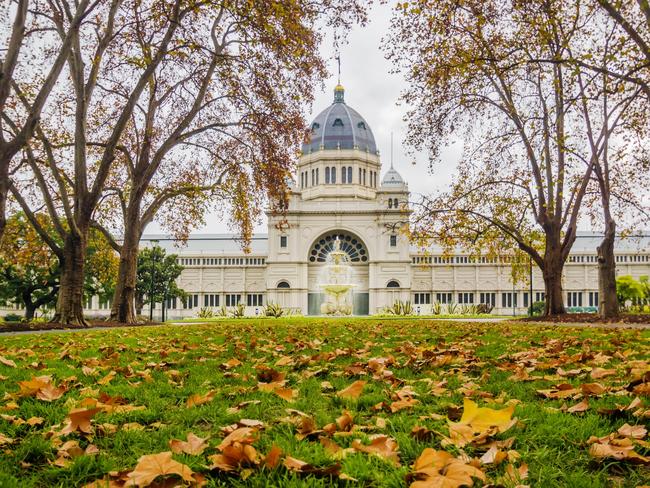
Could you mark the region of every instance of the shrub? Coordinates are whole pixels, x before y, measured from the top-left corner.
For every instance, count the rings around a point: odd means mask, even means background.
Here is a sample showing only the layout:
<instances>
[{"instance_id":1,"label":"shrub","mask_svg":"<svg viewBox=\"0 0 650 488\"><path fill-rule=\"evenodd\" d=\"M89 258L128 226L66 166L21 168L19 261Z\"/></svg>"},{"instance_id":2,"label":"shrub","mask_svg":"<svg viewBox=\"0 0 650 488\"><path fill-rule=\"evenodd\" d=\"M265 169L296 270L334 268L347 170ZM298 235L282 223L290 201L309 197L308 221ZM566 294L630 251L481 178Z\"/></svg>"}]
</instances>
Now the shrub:
<instances>
[{"instance_id":1,"label":"shrub","mask_svg":"<svg viewBox=\"0 0 650 488\"><path fill-rule=\"evenodd\" d=\"M277 318L281 317L285 312L279 304L275 303L269 302L263 310L264 315L268 317L272 317Z\"/></svg>"},{"instance_id":2,"label":"shrub","mask_svg":"<svg viewBox=\"0 0 650 488\"><path fill-rule=\"evenodd\" d=\"M447 312L449 315L453 315L457 314L458 310L458 304L451 302L447 305Z\"/></svg>"},{"instance_id":3,"label":"shrub","mask_svg":"<svg viewBox=\"0 0 650 488\"><path fill-rule=\"evenodd\" d=\"M533 303L531 307L533 316L539 316L543 314L545 309L545 301L538 301Z\"/></svg>"},{"instance_id":4,"label":"shrub","mask_svg":"<svg viewBox=\"0 0 650 488\"><path fill-rule=\"evenodd\" d=\"M245 313L245 307L243 303L239 303L234 307L232 308L230 312L232 317L235 318L240 318L244 317Z\"/></svg>"},{"instance_id":5,"label":"shrub","mask_svg":"<svg viewBox=\"0 0 650 488\"><path fill-rule=\"evenodd\" d=\"M391 307L390 305L384 309L383 312L388 315L402 316L413 315L413 307L410 301L406 301L396 300Z\"/></svg>"},{"instance_id":6,"label":"shrub","mask_svg":"<svg viewBox=\"0 0 650 488\"><path fill-rule=\"evenodd\" d=\"M442 306L440 303L436 302L434 302L432 306L432 314L435 315L440 315L442 312Z\"/></svg>"},{"instance_id":7,"label":"shrub","mask_svg":"<svg viewBox=\"0 0 650 488\"><path fill-rule=\"evenodd\" d=\"M23 317L20 315L13 313L11 313L4 316L4 320L7 322L19 322L21 321Z\"/></svg>"},{"instance_id":8,"label":"shrub","mask_svg":"<svg viewBox=\"0 0 650 488\"><path fill-rule=\"evenodd\" d=\"M482 303L476 306L476 310L477 314L491 314L494 308L494 306L490 304L486 304Z\"/></svg>"},{"instance_id":9,"label":"shrub","mask_svg":"<svg viewBox=\"0 0 650 488\"><path fill-rule=\"evenodd\" d=\"M211 308L204 307L199 310L199 311L197 315L198 318L210 318L214 317L214 313Z\"/></svg>"}]
</instances>

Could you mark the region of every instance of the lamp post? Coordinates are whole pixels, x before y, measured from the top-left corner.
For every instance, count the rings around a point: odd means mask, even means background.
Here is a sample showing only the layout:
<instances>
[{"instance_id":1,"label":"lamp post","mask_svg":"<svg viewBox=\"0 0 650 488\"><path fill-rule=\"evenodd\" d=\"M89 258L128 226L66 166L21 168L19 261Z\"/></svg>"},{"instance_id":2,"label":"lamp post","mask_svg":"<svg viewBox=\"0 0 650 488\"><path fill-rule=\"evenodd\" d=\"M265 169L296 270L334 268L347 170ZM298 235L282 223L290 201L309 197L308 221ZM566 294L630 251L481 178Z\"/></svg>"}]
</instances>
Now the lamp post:
<instances>
[{"instance_id":1,"label":"lamp post","mask_svg":"<svg viewBox=\"0 0 650 488\"><path fill-rule=\"evenodd\" d=\"M151 263L151 272L150 295L150 321L153 321L153 315L155 286L155 270L156 258L155 249L158 243L158 240L151 240L152 245L151 250L152 248Z\"/></svg>"}]
</instances>

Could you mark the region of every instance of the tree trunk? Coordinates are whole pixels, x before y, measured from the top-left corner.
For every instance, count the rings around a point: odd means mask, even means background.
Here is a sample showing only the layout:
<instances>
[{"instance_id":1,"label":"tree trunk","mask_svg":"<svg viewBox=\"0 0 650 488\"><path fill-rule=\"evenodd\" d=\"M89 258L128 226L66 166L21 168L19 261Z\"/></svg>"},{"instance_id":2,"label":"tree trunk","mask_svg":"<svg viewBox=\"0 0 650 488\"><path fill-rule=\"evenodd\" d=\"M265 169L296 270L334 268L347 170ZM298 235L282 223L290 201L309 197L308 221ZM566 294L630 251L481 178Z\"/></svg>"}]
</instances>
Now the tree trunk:
<instances>
[{"instance_id":1,"label":"tree trunk","mask_svg":"<svg viewBox=\"0 0 650 488\"><path fill-rule=\"evenodd\" d=\"M619 309L616 291L616 265L615 261L614 248L616 233L616 225L614 221L610 219L606 224L605 234L601 243L597 248L598 264L599 296L599 313L601 317L608 318L615 317L619 314Z\"/></svg>"},{"instance_id":2,"label":"tree trunk","mask_svg":"<svg viewBox=\"0 0 650 488\"><path fill-rule=\"evenodd\" d=\"M0 241L2 238L6 225L6 208L9 189L9 183L10 183L8 174L9 166L8 161L0 161Z\"/></svg>"},{"instance_id":3,"label":"tree trunk","mask_svg":"<svg viewBox=\"0 0 650 488\"><path fill-rule=\"evenodd\" d=\"M545 285L545 316L554 315L567 313L564 305L562 283L562 275L564 263L562 257L561 247L558 239L547 238L544 260L544 268L542 272Z\"/></svg>"},{"instance_id":4,"label":"tree trunk","mask_svg":"<svg viewBox=\"0 0 650 488\"><path fill-rule=\"evenodd\" d=\"M135 301L136 314L138 316L142 315L142 310L144 306L144 302L143 295L141 294L136 294Z\"/></svg>"},{"instance_id":5,"label":"tree trunk","mask_svg":"<svg viewBox=\"0 0 650 488\"><path fill-rule=\"evenodd\" d=\"M63 252L64 256L61 269L60 285L55 314L51 321L67 325L76 325L89 326L88 322L84 319L83 312L84 270L88 233L88 228L81 228L79 236L73 231L68 233L65 240Z\"/></svg>"},{"instance_id":6,"label":"tree trunk","mask_svg":"<svg viewBox=\"0 0 650 488\"><path fill-rule=\"evenodd\" d=\"M34 318L37 307L34 304L25 302L25 313L24 317L26 321L32 321Z\"/></svg>"},{"instance_id":7,"label":"tree trunk","mask_svg":"<svg viewBox=\"0 0 650 488\"><path fill-rule=\"evenodd\" d=\"M141 228L139 216L140 210L139 201L130 200L125 221L125 233L120 255L119 272L113 302L111 313L111 319L122 323L131 324L137 324L137 315L135 305L135 292L137 280L137 262L141 232Z\"/></svg>"}]
</instances>

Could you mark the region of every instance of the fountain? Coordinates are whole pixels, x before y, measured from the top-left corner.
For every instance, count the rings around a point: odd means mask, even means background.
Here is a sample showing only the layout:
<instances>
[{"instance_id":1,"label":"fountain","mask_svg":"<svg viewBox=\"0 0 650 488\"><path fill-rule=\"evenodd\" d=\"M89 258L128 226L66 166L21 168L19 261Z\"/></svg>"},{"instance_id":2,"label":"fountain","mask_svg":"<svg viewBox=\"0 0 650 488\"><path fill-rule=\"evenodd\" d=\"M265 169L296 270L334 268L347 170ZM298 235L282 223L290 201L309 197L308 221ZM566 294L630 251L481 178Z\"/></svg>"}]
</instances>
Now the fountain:
<instances>
[{"instance_id":1,"label":"fountain","mask_svg":"<svg viewBox=\"0 0 650 488\"><path fill-rule=\"evenodd\" d=\"M348 256L346 252L341 250L339 241L337 236L334 242L334 248L328 255L327 262L320 275L321 279L319 285L325 294L325 301L321 306L321 313L329 315L352 315L352 290L356 285L352 283L352 276L353 272L352 268L348 263Z\"/></svg>"}]
</instances>

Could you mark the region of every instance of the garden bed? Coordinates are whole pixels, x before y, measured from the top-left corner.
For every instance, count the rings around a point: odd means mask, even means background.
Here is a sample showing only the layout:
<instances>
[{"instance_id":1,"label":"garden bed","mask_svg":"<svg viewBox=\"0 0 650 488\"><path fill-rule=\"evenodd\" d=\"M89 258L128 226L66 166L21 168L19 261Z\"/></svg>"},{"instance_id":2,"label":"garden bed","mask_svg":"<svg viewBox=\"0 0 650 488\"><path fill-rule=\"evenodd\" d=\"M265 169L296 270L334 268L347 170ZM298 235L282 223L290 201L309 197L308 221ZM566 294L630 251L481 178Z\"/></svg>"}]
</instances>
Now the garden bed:
<instances>
[{"instance_id":1,"label":"garden bed","mask_svg":"<svg viewBox=\"0 0 650 488\"><path fill-rule=\"evenodd\" d=\"M597 314L589 313L569 313L544 317L532 317L520 318L519 321L527 322L564 323L615 324L650 324L650 314L622 314L615 318L604 319Z\"/></svg>"},{"instance_id":2,"label":"garden bed","mask_svg":"<svg viewBox=\"0 0 650 488\"><path fill-rule=\"evenodd\" d=\"M112 328L117 327L125 327L126 325L120 322L105 320L89 320L89 326L87 327L66 325L64 324L49 322L20 322L16 321L0 322L0 333L5 332L37 331L58 330L81 330L89 328L100 327ZM145 326L160 325L160 322L142 322L131 326Z\"/></svg>"}]
</instances>

